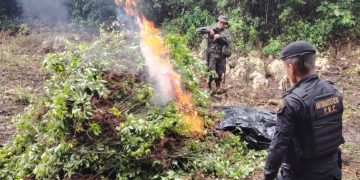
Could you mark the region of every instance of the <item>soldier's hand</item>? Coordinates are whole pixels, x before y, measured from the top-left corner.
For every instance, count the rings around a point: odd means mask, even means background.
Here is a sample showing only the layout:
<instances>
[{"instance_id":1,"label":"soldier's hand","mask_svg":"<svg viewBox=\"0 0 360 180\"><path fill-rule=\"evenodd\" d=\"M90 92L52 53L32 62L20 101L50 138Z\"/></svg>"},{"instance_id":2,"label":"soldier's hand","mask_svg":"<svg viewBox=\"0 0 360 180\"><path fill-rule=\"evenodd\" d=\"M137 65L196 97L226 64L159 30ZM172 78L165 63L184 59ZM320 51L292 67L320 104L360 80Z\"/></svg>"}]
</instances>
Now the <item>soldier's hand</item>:
<instances>
[{"instance_id":1,"label":"soldier's hand","mask_svg":"<svg viewBox=\"0 0 360 180\"><path fill-rule=\"evenodd\" d=\"M215 34L216 33L212 30L209 31L210 36L214 36Z\"/></svg>"},{"instance_id":2,"label":"soldier's hand","mask_svg":"<svg viewBox=\"0 0 360 180\"><path fill-rule=\"evenodd\" d=\"M216 39L220 38L220 35L219 34L215 34L214 37L214 39Z\"/></svg>"}]
</instances>

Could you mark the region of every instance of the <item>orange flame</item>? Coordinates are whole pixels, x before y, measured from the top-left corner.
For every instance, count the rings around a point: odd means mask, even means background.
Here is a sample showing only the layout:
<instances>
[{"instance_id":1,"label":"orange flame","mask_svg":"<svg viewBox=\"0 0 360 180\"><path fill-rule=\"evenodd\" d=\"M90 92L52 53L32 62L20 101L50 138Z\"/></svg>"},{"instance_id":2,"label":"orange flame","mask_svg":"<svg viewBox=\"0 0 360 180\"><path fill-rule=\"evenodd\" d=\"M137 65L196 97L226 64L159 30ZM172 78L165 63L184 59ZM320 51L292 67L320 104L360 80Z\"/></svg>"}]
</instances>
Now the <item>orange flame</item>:
<instances>
[{"instance_id":1,"label":"orange flame","mask_svg":"<svg viewBox=\"0 0 360 180\"><path fill-rule=\"evenodd\" d=\"M179 112L182 116L182 120L187 129L191 133L198 134L203 133L204 125L202 119L198 115L192 103L192 99L190 94L183 91L181 87L181 79L179 75L174 71L170 62L169 51L160 34L161 32L157 27L156 29L154 22L150 21L143 16L138 16L136 12L136 4L135 0L114 0L117 5L124 3L125 10L128 15L133 16L137 15L138 17L138 23L140 27L141 32L141 48L145 58L147 61L146 63L149 67L150 74L157 75L157 77L161 79L160 86L164 92L168 89L172 92L167 92L167 94L171 93L172 97L177 103L179 107Z\"/></svg>"},{"instance_id":2,"label":"orange flame","mask_svg":"<svg viewBox=\"0 0 360 180\"><path fill-rule=\"evenodd\" d=\"M122 4L124 4L124 8L126 13L131 16L133 16L137 15L136 8L136 1L134 0L115 0L115 4L118 6Z\"/></svg>"}]
</instances>

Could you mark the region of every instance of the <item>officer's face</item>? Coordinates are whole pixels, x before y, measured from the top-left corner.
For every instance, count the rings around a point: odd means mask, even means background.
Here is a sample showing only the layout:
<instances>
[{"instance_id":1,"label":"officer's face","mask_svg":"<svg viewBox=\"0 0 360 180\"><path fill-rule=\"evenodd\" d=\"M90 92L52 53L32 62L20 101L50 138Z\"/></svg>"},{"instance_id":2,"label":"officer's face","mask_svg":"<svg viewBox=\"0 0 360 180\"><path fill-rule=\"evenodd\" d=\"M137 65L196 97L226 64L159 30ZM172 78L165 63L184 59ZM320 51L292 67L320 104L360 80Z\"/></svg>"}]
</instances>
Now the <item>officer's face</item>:
<instances>
[{"instance_id":1,"label":"officer's face","mask_svg":"<svg viewBox=\"0 0 360 180\"><path fill-rule=\"evenodd\" d=\"M217 22L217 26L219 29L223 29L225 26L225 22L221 21L219 21Z\"/></svg>"}]
</instances>

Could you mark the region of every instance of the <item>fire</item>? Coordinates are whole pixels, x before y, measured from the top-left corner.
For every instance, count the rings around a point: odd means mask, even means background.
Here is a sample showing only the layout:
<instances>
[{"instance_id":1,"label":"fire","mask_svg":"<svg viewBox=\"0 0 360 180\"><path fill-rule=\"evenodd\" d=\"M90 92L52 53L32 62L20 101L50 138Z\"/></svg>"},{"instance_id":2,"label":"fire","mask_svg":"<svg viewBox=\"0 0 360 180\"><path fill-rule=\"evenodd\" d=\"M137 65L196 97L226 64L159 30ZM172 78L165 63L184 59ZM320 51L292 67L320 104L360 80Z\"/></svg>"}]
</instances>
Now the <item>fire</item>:
<instances>
[{"instance_id":1,"label":"fire","mask_svg":"<svg viewBox=\"0 0 360 180\"><path fill-rule=\"evenodd\" d=\"M182 120L188 131L192 134L199 134L203 133L204 125L202 119L198 115L192 103L192 98L190 94L183 91L181 85L181 77L174 71L172 66L170 62L169 51L160 34L162 32L157 28L156 28L154 23L142 15L138 15L135 9L136 7L136 0L115 0L116 5L124 4L124 7L127 14L131 16L137 16L139 26L140 26L141 41L140 43L142 52L146 60L146 64L149 68L149 73L151 78L157 80L158 86L161 93L163 95L172 97L172 100L175 100L179 107L179 112L182 116Z\"/></svg>"},{"instance_id":2,"label":"fire","mask_svg":"<svg viewBox=\"0 0 360 180\"><path fill-rule=\"evenodd\" d=\"M136 1L134 0L115 0L115 4L119 6L119 5L124 4L124 8L126 13L131 16L135 16L137 14L136 11Z\"/></svg>"}]
</instances>

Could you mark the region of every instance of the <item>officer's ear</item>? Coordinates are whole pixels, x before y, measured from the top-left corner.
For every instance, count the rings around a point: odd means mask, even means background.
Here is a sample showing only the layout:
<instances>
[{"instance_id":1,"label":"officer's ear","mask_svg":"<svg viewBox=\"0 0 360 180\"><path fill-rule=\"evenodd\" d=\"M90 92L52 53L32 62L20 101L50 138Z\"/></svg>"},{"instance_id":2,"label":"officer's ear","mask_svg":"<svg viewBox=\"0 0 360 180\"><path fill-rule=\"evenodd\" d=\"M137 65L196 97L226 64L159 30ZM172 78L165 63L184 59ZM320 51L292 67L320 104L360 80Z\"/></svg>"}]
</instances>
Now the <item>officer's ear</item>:
<instances>
[{"instance_id":1,"label":"officer's ear","mask_svg":"<svg viewBox=\"0 0 360 180\"><path fill-rule=\"evenodd\" d=\"M289 69L291 74L293 75L297 75L298 73L297 68L296 70L296 65L292 63L290 64L289 65Z\"/></svg>"},{"instance_id":2,"label":"officer's ear","mask_svg":"<svg viewBox=\"0 0 360 180\"><path fill-rule=\"evenodd\" d=\"M297 59L295 58L290 58L292 59L288 59L286 62L288 67L288 73L290 73L292 75L297 75L299 74L296 63L297 63Z\"/></svg>"}]
</instances>

